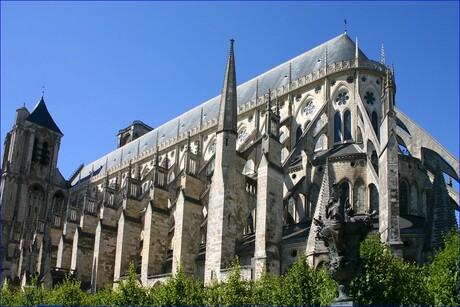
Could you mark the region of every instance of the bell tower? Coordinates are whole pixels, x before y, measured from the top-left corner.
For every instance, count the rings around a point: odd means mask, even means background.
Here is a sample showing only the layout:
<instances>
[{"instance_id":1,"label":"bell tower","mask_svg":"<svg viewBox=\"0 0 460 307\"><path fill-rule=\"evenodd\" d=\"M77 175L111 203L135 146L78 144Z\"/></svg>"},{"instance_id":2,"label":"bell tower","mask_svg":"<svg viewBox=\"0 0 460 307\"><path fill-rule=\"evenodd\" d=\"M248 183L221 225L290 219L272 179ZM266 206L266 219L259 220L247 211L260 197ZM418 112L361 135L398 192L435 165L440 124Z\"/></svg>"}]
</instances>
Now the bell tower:
<instances>
[{"instance_id":1,"label":"bell tower","mask_svg":"<svg viewBox=\"0 0 460 307\"><path fill-rule=\"evenodd\" d=\"M16 112L16 118L13 128L7 135L5 140L2 170L2 243L2 260L3 264L2 273L5 277L9 277L14 281L22 277L24 273L39 272L44 275L55 257L51 255L50 224L61 225L59 220L50 221L55 214L58 219L64 211L65 195L67 194L65 180L57 168L58 155L61 139L63 135L48 111L43 97L42 97L30 114L26 107L19 108Z\"/></svg>"}]
</instances>

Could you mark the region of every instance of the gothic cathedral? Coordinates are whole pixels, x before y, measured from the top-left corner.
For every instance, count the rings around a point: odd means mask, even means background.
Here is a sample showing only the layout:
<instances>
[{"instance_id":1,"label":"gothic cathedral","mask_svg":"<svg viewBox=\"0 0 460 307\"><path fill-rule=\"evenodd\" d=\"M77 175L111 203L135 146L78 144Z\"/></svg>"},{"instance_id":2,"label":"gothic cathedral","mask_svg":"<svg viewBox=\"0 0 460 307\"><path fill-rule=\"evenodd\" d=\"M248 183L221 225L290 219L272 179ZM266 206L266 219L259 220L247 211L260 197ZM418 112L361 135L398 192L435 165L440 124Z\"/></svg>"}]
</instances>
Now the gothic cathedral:
<instances>
[{"instance_id":1,"label":"gothic cathedral","mask_svg":"<svg viewBox=\"0 0 460 307\"><path fill-rule=\"evenodd\" d=\"M81 280L84 287L93 291L123 279L132 262L144 286L151 286L163 281L181 265L186 272L208 283L214 279L225 280L229 264L238 256L244 278L257 279L264 271L281 275L302 254L306 254L313 267L327 261L327 250L315 240L316 227L312 220L321 218L333 183L339 185L341 209L349 205L358 219L375 210L374 229L399 257L422 263L428 260L434 248L442 245L442 233L450 230L456 222L454 213L458 208L458 192L452 188L451 179L459 181L459 160L396 107L394 70L386 66L383 52L381 61L369 60L350 37L344 33L240 85L236 81L234 41L231 41L221 94L154 129L139 121L119 131L117 148L94 162L82 166L67 180L58 172L57 161L62 133L49 113L43 97L31 112L24 107L18 109L14 126L6 137L2 168L2 276L16 283L27 284L32 273L39 272L42 282L51 286L69 272Z\"/></svg>"}]
</instances>

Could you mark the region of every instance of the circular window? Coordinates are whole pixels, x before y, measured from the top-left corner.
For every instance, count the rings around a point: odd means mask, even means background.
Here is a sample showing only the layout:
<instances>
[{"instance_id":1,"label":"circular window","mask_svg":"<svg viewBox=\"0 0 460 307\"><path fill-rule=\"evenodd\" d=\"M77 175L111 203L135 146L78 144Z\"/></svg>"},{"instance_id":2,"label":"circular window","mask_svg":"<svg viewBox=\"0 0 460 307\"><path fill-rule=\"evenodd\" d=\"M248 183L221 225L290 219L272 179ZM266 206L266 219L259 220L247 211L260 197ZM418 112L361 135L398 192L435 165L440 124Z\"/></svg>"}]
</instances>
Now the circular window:
<instances>
[{"instance_id":1,"label":"circular window","mask_svg":"<svg viewBox=\"0 0 460 307\"><path fill-rule=\"evenodd\" d=\"M243 128L240 132L238 137L239 143L239 144L243 144L246 140L248 136L248 133L246 128Z\"/></svg>"},{"instance_id":2,"label":"circular window","mask_svg":"<svg viewBox=\"0 0 460 307\"><path fill-rule=\"evenodd\" d=\"M307 116L311 115L314 111L315 109L315 105L313 101L308 101L305 106L303 112L304 110L305 115Z\"/></svg>"},{"instance_id":3,"label":"circular window","mask_svg":"<svg viewBox=\"0 0 460 307\"><path fill-rule=\"evenodd\" d=\"M340 106L343 105L345 105L349 99L349 96L348 91L343 91L338 94L336 99L335 100L336 104Z\"/></svg>"}]
</instances>

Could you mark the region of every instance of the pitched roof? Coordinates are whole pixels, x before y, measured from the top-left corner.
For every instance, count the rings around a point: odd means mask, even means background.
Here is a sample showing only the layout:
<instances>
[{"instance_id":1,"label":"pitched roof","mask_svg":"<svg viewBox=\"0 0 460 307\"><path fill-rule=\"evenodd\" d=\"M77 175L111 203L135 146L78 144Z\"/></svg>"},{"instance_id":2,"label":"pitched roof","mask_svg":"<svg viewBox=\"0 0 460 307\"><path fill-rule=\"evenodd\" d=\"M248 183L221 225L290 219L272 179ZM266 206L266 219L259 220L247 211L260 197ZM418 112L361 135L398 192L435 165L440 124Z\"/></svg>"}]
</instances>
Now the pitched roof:
<instances>
[{"instance_id":1,"label":"pitched roof","mask_svg":"<svg viewBox=\"0 0 460 307\"><path fill-rule=\"evenodd\" d=\"M53 131L63 135L63 134L56 124L48 111L45 103L43 97L41 99L34 108L30 115L25 119L29 121L36 124Z\"/></svg>"},{"instance_id":2,"label":"pitched roof","mask_svg":"<svg viewBox=\"0 0 460 307\"><path fill-rule=\"evenodd\" d=\"M296 80L313 72L325 67L325 57L327 49L327 60L328 64L346 60L350 60L355 59L356 45L347 34L344 33L266 72L242 84L237 87L237 107L241 106L256 98L256 87L260 96L267 93L269 89L273 90L277 89L286 84L287 80L286 75L291 74L291 80ZM97 169L102 165L104 165L102 172L117 166L123 162L131 159L138 154L155 148L157 143L160 144L177 136L177 133L182 134L193 129L200 126L200 122L208 122L212 120L216 121L219 114L221 94L178 116L139 138L87 165L81 171L82 178L91 173L92 169ZM359 49L359 58L364 61L369 60ZM76 183L75 179L72 185Z\"/></svg>"}]
</instances>

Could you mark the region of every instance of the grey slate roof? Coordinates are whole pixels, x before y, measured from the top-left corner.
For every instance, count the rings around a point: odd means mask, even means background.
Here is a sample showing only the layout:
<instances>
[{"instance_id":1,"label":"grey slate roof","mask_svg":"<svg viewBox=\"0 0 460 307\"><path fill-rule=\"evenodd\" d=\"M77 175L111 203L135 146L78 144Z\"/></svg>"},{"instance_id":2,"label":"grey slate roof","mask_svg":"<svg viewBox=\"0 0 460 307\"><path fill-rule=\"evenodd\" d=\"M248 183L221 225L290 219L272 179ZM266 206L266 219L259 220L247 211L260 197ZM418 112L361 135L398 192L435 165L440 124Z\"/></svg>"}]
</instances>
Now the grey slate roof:
<instances>
[{"instance_id":1,"label":"grey slate roof","mask_svg":"<svg viewBox=\"0 0 460 307\"><path fill-rule=\"evenodd\" d=\"M63 135L63 134L58 127L52 118L49 112L48 111L45 103L43 97L41 99L34 108L30 115L26 118L26 120L39 125L43 127Z\"/></svg>"},{"instance_id":2,"label":"grey slate roof","mask_svg":"<svg viewBox=\"0 0 460 307\"><path fill-rule=\"evenodd\" d=\"M268 93L269 88L273 90L285 84L288 79L284 77L289 74L290 64L291 66L291 79L294 80L313 72L321 68L325 67L325 56L327 47L327 62L331 63L346 60L350 60L355 58L355 44L346 33L344 33L264 73L242 84L237 87L237 105L240 106L256 98L256 85L258 81L259 96ZM155 148L158 140L160 144L176 136L179 127L179 134L184 133L196 127L200 126L201 116L201 110L203 110L203 123L218 117L221 96L220 95L213 98L169 121L150 132L97 160L85 166L76 177L71 184L75 185L79 177L83 178L103 166L101 170L103 172L119 165L123 162L133 158L138 154L149 150ZM366 56L359 50L359 57L364 60L368 60Z\"/></svg>"}]
</instances>

